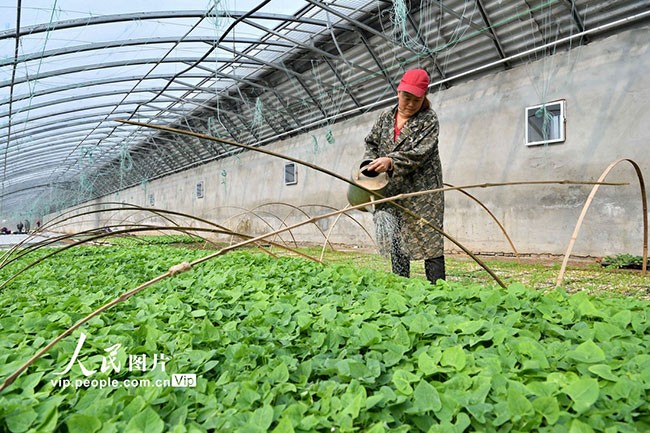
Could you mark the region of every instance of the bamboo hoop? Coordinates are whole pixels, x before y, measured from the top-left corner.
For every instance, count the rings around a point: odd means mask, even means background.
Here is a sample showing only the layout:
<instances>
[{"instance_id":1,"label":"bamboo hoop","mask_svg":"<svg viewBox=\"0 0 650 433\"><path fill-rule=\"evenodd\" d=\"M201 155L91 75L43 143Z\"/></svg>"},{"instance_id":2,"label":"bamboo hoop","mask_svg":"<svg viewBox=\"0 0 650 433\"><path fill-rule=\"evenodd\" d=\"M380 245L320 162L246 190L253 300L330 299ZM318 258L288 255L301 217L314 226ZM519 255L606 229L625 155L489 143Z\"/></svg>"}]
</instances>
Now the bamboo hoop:
<instances>
[{"instance_id":1,"label":"bamboo hoop","mask_svg":"<svg viewBox=\"0 0 650 433\"><path fill-rule=\"evenodd\" d=\"M335 228L339 221L342 216L350 216L345 212L338 215L337 215L334 221L328 230L325 241L321 249L320 260L323 261L326 249L327 244L330 243L331 246L331 244L329 240ZM344 209L348 210L347 209L350 205L346 205ZM374 239L372 239L372 236L370 237L373 243L374 243ZM366 233L368 233L367 230Z\"/></svg>"},{"instance_id":2,"label":"bamboo hoop","mask_svg":"<svg viewBox=\"0 0 650 433\"><path fill-rule=\"evenodd\" d=\"M222 208L234 209L243 211L239 213L231 216L226 219L222 224L227 224L230 222L249 214L254 216L271 230L275 230L272 224L263 217L254 209L248 209L243 207L233 206L225 206ZM279 221L281 226L286 226L283 220L278 216L270 212L264 212L268 215ZM299 246L292 232L289 232L289 236L291 237L291 241L295 247ZM287 242L286 241L280 237L279 238L286 246ZM232 236L230 242L234 242L234 236Z\"/></svg>"},{"instance_id":3,"label":"bamboo hoop","mask_svg":"<svg viewBox=\"0 0 650 433\"><path fill-rule=\"evenodd\" d=\"M334 248L329 240L334 228L338 223L342 217L347 217L363 231L369 239L371 243L376 246L375 241L373 237L370 233L363 225L363 224L351 215L346 212L338 215L328 230L326 236L325 241L322 246L320 257L321 262L323 260L326 248L329 243L330 249L334 252ZM327 205L319 204L306 204L299 207L319 207L331 210L335 210L336 208Z\"/></svg>"},{"instance_id":4,"label":"bamboo hoop","mask_svg":"<svg viewBox=\"0 0 650 433\"><path fill-rule=\"evenodd\" d=\"M484 209L487 214L493 219L502 232L512 249L518 262L520 258L519 254L512 240L508 234L505 228L501 223L499 219L492 213L488 207L473 195L461 189L457 190L477 203L480 207ZM453 185L445 183L445 185L449 186L453 186Z\"/></svg>"},{"instance_id":5,"label":"bamboo hoop","mask_svg":"<svg viewBox=\"0 0 650 433\"><path fill-rule=\"evenodd\" d=\"M560 286L563 280L569 258L587 212L600 186L611 170L620 163L626 161L632 165L636 173L639 180L643 212L643 226L644 230L643 239L643 251L642 272L644 275L647 271L648 247L648 210L645 186L641 170L637 163L631 159L623 158L613 162L605 169L592 189L583 207L568 245L556 283L556 287Z\"/></svg>"},{"instance_id":6,"label":"bamboo hoop","mask_svg":"<svg viewBox=\"0 0 650 433\"><path fill-rule=\"evenodd\" d=\"M297 206L289 203L283 202L266 202L259 205L252 209L255 210L267 206L285 206L290 208L291 210L284 218L274 215L276 218L282 222L282 224L286 226L286 221L291 215L293 211L296 211L308 218L312 216L302 208L307 207L307 205ZM330 249L334 250L334 246L330 243L328 235L316 224L314 224L314 228L322 235L325 241L325 245L329 245ZM295 245L297 244L292 232L291 234Z\"/></svg>"},{"instance_id":7,"label":"bamboo hoop","mask_svg":"<svg viewBox=\"0 0 650 433\"><path fill-rule=\"evenodd\" d=\"M180 226L169 215L178 216L197 221L224 231L231 231L227 228L207 220L180 212L154 208L144 208L135 204L116 202L106 202L101 205L116 206L115 208L101 209L94 209L97 205L93 204L80 206L66 211L44 225L38 230L18 244L14 246L5 253L0 261L0 268L6 264L6 260L17 250L29 240L34 238L38 234L62 225L67 221L88 215L93 215L98 213L129 210L134 211L143 211L154 214L169 222L175 226ZM96 229L79 232L72 235L64 235L60 237L56 237L44 242L34 244L22 249L20 255L28 254L32 249L37 249L43 246L52 245L59 241L83 234L84 235L96 232ZM92 209L88 211L82 211L85 209ZM120 227L125 224L119 224Z\"/></svg>"}]
</instances>

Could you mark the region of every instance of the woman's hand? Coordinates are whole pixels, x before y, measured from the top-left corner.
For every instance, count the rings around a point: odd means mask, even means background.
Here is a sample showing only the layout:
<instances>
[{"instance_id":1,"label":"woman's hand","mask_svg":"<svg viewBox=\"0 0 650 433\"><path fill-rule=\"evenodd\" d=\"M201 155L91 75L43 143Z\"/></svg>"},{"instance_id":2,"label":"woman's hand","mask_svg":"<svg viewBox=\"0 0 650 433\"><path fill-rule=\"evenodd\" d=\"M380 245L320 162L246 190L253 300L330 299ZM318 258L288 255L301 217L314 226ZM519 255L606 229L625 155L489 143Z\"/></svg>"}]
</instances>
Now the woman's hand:
<instances>
[{"instance_id":1,"label":"woman's hand","mask_svg":"<svg viewBox=\"0 0 650 433\"><path fill-rule=\"evenodd\" d=\"M364 170L372 171L380 173L388 171L392 169L392 159L388 157L379 157L368 164L364 168Z\"/></svg>"}]
</instances>

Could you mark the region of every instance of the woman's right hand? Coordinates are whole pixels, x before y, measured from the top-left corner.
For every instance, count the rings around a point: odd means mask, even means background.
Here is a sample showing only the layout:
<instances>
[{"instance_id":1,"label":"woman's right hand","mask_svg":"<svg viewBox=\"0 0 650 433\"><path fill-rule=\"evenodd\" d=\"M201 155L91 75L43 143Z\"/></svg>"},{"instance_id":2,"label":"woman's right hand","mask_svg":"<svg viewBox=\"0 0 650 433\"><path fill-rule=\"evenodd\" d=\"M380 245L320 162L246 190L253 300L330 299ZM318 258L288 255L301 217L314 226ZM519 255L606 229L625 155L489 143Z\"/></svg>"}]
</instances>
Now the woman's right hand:
<instances>
[{"instance_id":1,"label":"woman's right hand","mask_svg":"<svg viewBox=\"0 0 650 433\"><path fill-rule=\"evenodd\" d=\"M386 172L392 169L392 159L388 157L379 157L368 164L364 168L364 170L377 172L378 173Z\"/></svg>"}]
</instances>

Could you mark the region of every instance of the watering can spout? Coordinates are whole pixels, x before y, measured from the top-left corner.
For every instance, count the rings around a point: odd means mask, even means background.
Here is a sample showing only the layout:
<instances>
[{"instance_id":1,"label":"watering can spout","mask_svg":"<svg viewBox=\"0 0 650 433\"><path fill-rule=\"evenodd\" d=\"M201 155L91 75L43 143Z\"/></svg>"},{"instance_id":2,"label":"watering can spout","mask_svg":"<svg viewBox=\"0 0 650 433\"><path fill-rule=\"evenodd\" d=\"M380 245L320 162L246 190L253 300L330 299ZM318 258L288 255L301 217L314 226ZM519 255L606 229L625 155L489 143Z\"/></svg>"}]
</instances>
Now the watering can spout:
<instances>
[{"instance_id":1,"label":"watering can spout","mask_svg":"<svg viewBox=\"0 0 650 433\"><path fill-rule=\"evenodd\" d=\"M351 206L356 206L367 203L366 206L359 208L359 210L370 212L374 212L374 206L372 202L375 198L382 195L382 191L390 181L387 173L381 173L364 169L372 160L364 160L356 165L352 172L351 179L356 185L349 184L347 196L348 202Z\"/></svg>"}]
</instances>

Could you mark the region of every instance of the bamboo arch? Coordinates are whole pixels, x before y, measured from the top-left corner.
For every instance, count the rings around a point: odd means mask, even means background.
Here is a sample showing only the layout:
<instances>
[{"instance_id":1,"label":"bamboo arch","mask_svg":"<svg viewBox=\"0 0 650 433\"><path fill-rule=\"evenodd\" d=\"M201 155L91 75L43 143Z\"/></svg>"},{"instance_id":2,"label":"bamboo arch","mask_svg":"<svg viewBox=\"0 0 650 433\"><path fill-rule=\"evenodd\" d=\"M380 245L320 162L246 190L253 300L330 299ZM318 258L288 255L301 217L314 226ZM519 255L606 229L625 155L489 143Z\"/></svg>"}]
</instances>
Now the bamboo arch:
<instances>
[{"instance_id":1,"label":"bamboo arch","mask_svg":"<svg viewBox=\"0 0 650 433\"><path fill-rule=\"evenodd\" d=\"M647 271L648 245L648 210L645 186L641 170L637 163L630 159L622 158L611 163L603 172L594 186L584 205L571 238L566 252L563 261L556 283L556 287L560 286L563 280L569 258L578 235L585 216L598 190L600 185L615 166L624 161L629 162L634 168L639 180L642 201L643 215L643 225L644 229L643 240L643 252L642 271L645 275Z\"/></svg>"},{"instance_id":2,"label":"bamboo arch","mask_svg":"<svg viewBox=\"0 0 650 433\"><path fill-rule=\"evenodd\" d=\"M507 232L505 228L500 221L488 207L477 198L463 189L458 189L458 193L459 192L468 197L479 205L493 220L497 225L501 231L508 242L512 249L514 254L518 261L520 260L519 254L512 240ZM452 187L454 186L450 184L446 183L443 185Z\"/></svg>"}]
</instances>

